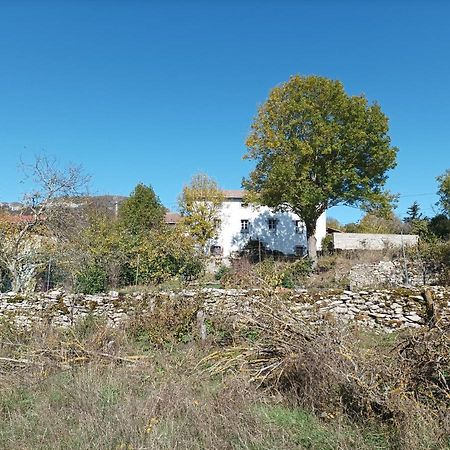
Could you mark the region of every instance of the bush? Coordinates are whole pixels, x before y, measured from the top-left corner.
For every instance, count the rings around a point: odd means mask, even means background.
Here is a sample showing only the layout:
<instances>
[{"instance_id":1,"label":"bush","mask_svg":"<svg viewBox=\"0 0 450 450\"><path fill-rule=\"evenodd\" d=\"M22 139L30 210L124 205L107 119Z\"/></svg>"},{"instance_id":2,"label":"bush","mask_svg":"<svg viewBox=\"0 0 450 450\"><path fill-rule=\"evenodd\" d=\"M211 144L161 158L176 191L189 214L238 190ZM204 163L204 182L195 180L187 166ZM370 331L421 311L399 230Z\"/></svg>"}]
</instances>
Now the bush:
<instances>
[{"instance_id":1,"label":"bush","mask_svg":"<svg viewBox=\"0 0 450 450\"><path fill-rule=\"evenodd\" d=\"M450 285L450 241L439 241L434 240L430 241L421 241L418 249L408 249L408 257L414 261L418 261L422 266L424 281L424 283L429 283L430 278L437 278L437 282L442 285Z\"/></svg>"},{"instance_id":2,"label":"bush","mask_svg":"<svg viewBox=\"0 0 450 450\"><path fill-rule=\"evenodd\" d=\"M327 234L322 240L322 250L324 255L329 255L333 253L334 251L334 244L333 235L331 234Z\"/></svg>"},{"instance_id":3,"label":"bush","mask_svg":"<svg viewBox=\"0 0 450 450\"><path fill-rule=\"evenodd\" d=\"M294 288L300 285L304 282L305 278L311 271L311 262L307 259L300 259L293 262L287 262L277 261L272 258L267 258L259 263L253 264L245 259L240 259L234 262L232 268L222 278L225 284L229 286L254 287L259 286L263 288L276 288L280 287L289 288Z\"/></svg>"},{"instance_id":4,"label":"bush","mask_svg":"<svg viewBox=\"0 0 450 450\"><path fill-rule=\"evenodd\" d=\"M97 265L93 265L85 268L77 277L76 290L81 293L86 294L94 294L104 292L106 288L107 284L107 275L105 270L101 267Z\"/></svg>"},{"instance_id":5,"label":"bush","mask_svg":"<svg viewBox=\"0 0 450 450\"><path fill-rule=\"evenodd\" d=\"M187 297L189 298L168 298L160 299L150 312L143 314L137 314L127 327L127 333L144 348L163 347L167 344L173 344L181 342L186 343L193 340L195 336L196 315L200 304L199 299Z\"/></svg>"},{"instance_id":6,"label":"bush","mask_svg":"<svg viewBox=\"0 0 450 450\"><path fill-rule=\"evenodd\" d=\"M215 280L219 281L223 279L225 277L231 272L231 268L228 267L224 265L221 265L216 272L214 276L215 278Z\"/></svg>"},{"instance_id":7,"label":"bush","mask_svg":"<svg viewBox=\"0 0 450 450\"><path fill-rule=\"evenodd\" d=\"M196 251L194 240L180 230L163 227L156 230L151 231L136 242L132 237L128 242L125 236L124 244L127 248L126 252L129 256L129 261L124 270L126 284L135 284L136 280L139 285L160 284L174 278L180 278L184 281L190 281L200 276L204 269L204 260Z\"/></svg>"}]
</instances>

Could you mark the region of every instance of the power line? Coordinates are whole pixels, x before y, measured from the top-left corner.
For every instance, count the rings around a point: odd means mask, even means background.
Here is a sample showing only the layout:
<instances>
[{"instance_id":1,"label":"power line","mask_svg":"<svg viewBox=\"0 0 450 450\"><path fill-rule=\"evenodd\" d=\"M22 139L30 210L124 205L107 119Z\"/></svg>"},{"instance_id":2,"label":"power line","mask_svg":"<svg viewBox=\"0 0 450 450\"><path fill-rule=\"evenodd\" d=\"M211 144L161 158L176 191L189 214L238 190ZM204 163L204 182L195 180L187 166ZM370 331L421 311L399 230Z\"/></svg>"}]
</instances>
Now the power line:
<instances>
[{"instance_id":1,"label":"power line","mask_svg":"<svg viewBox=\"0 0 450 450\"><path fill-rule=\"evenodd\" d=\"M419 193L417 194L411 194L399 195L399 198L411 197L426 196L432 195L436 195L436 193Z\"/></svg>"}]
</instances>

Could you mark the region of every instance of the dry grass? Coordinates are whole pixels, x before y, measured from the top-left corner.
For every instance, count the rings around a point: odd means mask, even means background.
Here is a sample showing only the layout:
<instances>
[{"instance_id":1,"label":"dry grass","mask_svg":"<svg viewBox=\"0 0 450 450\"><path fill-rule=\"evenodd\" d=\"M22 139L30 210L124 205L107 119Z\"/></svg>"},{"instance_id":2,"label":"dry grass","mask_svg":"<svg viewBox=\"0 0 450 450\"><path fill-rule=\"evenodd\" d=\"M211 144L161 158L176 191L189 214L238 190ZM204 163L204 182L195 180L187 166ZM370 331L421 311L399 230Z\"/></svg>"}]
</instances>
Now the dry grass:
<instances>
[{"instance_id":1,"label":"dry grass","mask_svg":"<svg viewBox=\"0 0 450 450\"><path fill-rule=\"evenodd\" d=\"M184 347L182 353L175 350L155 350L143 352L139 342L132 341L125 330L115 331L93 322L66 333L50 329L36 330L31 334L18 334L16 329L2 332L0 382L0 449L144 449L257 448L263 442L270 442L280 435L276 427L266 423L253 412L254 405L262 403L252 385L237 377L231 377L222 383L192 371L205 350L189 346Z\"/></svg>"},{"instance_id":2,"label":"dry grass","mask_svg":"<svg viewBox=\"0 0 450 450\"><path fill-rule=\"evenodd\" d=\"M255 342L235 341L233 346L214 352L204 359L206 370L213 374L230 372L243 373L263 387L279 393L291 404L327 417L345 417L354 423L365 426L372 424L387 428L392 447L405 449L450 447L450 329L437 327L398 334L373 336L369 341L365 332L356 328L322 323L314 326L295 319L278 305L274 304L272 309L269 305L262 305L261 314L256 318L248 318L247 325L258 337Z\"/></svg>"},{"instance_id":3,"label":"dry grass","mask_svg":"<svg viewBox=\"0 0 450 450\"><path fill-rule=\"evenodd\" d=\"M122 329L114 330L90 318L66 331L46 327L24 332L0 323L0 448L9 449L273 449L397 449L444 448L448 443L448 346L447 335L439 330L399 337L368 335L357 330L328 326L314 328L293 320L282 310L263 306L258 320L249 319L244 331L224 322L210 327L215 332L206 343L197 342L195 330L195 299L179 307L160 305L147 317L140 317Z\"/></svg>"}]
</instances>

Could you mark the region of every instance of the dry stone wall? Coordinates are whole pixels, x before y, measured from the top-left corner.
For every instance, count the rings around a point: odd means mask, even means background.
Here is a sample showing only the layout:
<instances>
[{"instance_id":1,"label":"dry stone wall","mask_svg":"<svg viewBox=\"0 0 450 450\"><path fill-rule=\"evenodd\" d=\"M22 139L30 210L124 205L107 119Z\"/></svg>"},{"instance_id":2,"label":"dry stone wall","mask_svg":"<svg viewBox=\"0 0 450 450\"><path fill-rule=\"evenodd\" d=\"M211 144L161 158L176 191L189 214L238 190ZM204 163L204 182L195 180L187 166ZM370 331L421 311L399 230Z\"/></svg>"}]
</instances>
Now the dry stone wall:
<instances>
[{"instance_id":1,"label":"dry stone wall","mask_svg":"<svg viewBox=\"0 0 450 450\"><path fill-rule=\"evenodd\" d=\"M373 287L381 287L392 288L398 286L410 286L419 287L425 284L435 284L439 274L426 272L420 264L397 260L393 261L381 261L377 263L369 264L358 264L352 267L349 274L350 285L352 290Z\"/></svg>"},{"instance_id":2,"label":"dry stone wall","mask_svg":"<svg viewBox=\"0 0 450 450\"><path fill-rule=\"evenodd\" d=\"M430 305L426 302L422 289L397 289L311 292L303 291L284 291L269 294L259 290L239 290L205 289L189 291L140 294L121 296L116 292L99 295L83 295L67 294L61 291L53 291L24 298L11 293L0 294L0 320L28 327L37 323L47 323L56 326L67 327L88 316L102 317L110 326L117 326L137 314L143 314L153 309L157 301L176 301L184 297L196 297L206 317L217 318L225 317L238 320L244 316L257 316L264 302L279 301L296 317L306 320L333 320L354 321L365 326L389 330L423 326L430 320ZM432 293L435 317L443 324L450 324L450 288L434 286L429 288Z\"/></svg>"}]
</instances>

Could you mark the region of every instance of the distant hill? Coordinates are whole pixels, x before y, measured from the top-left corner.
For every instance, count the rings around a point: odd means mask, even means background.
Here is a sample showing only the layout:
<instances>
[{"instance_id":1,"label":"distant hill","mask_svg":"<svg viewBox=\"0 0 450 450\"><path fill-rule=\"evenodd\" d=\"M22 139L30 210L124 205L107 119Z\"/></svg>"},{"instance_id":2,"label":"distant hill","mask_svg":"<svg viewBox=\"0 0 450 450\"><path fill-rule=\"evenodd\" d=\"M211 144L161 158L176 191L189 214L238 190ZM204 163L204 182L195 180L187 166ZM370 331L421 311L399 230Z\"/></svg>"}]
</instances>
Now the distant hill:
<instances>
[{"instance_id":1,"label":"distant hill","mask_svg":"<svg viewBox=\"0 0 450 450\"><path fill-rule=\"evenodd\" d=\"M97 196L87 196L66 198L54 201L59 205L64 204L64 206L71 208L77 208L89 205L96 207L96 208L106 210L112 213L115 213L116 209L120 203L124 201L127 197L114 195L101 195ZM16 215L23 213L24 205L19 202L0 202L0 212L6 213L12 215Z\"/></svg>"}]
</instances>

